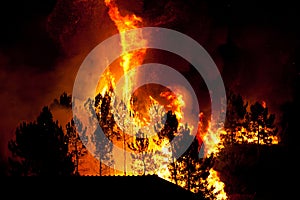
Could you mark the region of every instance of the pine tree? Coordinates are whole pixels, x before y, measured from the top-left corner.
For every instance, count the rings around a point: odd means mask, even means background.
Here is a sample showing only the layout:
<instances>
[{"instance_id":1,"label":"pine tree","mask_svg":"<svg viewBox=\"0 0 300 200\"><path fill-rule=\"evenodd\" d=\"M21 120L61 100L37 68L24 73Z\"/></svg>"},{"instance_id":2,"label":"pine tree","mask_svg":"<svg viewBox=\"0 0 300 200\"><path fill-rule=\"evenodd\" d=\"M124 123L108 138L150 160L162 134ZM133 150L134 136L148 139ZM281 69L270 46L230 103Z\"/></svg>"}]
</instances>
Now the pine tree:
<instances>
[{"instance_id":1,"label":"pine tree","mask_svg":"<svg viewBox=\"0 0 300 200\"><path fill-rule=\"evenodd\" d=\"M10 140L8 146L13 156L9 158L10 166L10 175L36 176L66 176L73 175L74 170L74 166L71 155L68 148L68 139L64 133L62 128L57 121L53 121L53 117L48 107L44 106L36 121L28 123L24 122L16 129L15 135L15 139Z\"/></svg>"},{"instance_id":2,"label":"pine tree","mask_svg":"<svg viewBox=\"0 0 300 200\"><path fill-rule=\"evenodd\" d=\"M68 137L69 148L69 152L70 152L73 159L75 170L75 175L79 175L79 163L80 157L84 156L87 152L87 150L82 142L82 141L86 140L85 136L84 132L85 134L86 128L85 131L83 131L81 130L82 126L82 122L81 124L78 119L74 118L76 119L71 119L71 121L67 123L66 128L67 133L66 134L67 139ZM81 138L79 135L77 131L77 129L80 129L79 132L82 133ZM75 120L76 122L76 127L75 124Z\"/></svg>"},{"instance_id":3,"label":"pine tree","mask_svg":"<svg viewBox=\"0 0 300 200\"><path fill-rule=\"evenodd\" d=\"M113 146L112 139L117 135L114 131L115 122L113 118L113 114L111 112L111 91L106 91L105 95L103 96L99 93L95 98L94 109L100 126L98 126L94 134L92 139L96 147L96 152L95 152L99 159L99 165L100 163L99 171L99 175L102 176L103 161L104 162L106 163L108 167L113 166L114 162L112 155ZM103 130L101 131L105 134L101 134L101 132L100 128Z\"/></svg>"},{"instance_id":4,"label":"pine tree","mask_svg":"<svg viewBox=\"0 0 300 200\"><path fill-rule=\"evenodd\" d=\"M166 120L163 127L159 133L158 131L158 136L159 140L157 141L155 141L159 146L161 142L166 139L171 142L174 138L176 136L178 125L179 123L175 114L170 110L164 115L166 116L165 118ZM172 176L171 180L173 180L174 181L176 185L178 185L177 176L177 166L175 160L176 162L177 154L176 149L175 147L171 145L172 157L172 163L174 164L172 172Z\"/></svg>"},{"instance_id":5,"label":"pine tree","mask_svg":"<svg viewBox=\"0 0 300 200\"><path fill-rule=\"evenodd\" d=\"M274 123L275 121L275 114L269 114L268 109L266 106L265 102L255 102L254 104L250 106L250 111L251 111L247 116L247 120L248 126L246 126L247 130L256 134L257 136L257 144L271 144L273 141L275 135L276 137L278 130L278 129Z\"/></svg>"},{"instance_id":6,"label":"pine tree","mask_svg":"<svg viewBox=\"0 0 300 200\"><path fill-rule=\"evenodd\" d=\"M142 175L150 174L154 174L161 166L165 164L164 158L166 157L163 152L156 150L150 149L149 143L151 142L140 129L136 134L135 137L132 138L132 142L128 142L128 148L134 152L131 155L133 161L131 166L134 172L137 172L137 174Z\"/></svg>"},{"instance_id":7,"label":"pine tree","mask_svg":"<svg viewBox=\"0 0 300 200\"><path fill-rule=\"evenodd\" d=\"M274 123L275 121L275 114L269 114L267 105L264 101L260 102L256 102L250 105L245 101L241 95L230 93L228 97L226 118L225 127L226 135L223 135L223 140L224 144L252 143L263 144L271 144L275 142L278 129Z\"/></svg>"},{"instance_id":8,"label":"pine tree","mask_svg":"<svg viewBox=\"0 0 300 200\"><path fill-rule=\"evenodd\" d=\"M236 137L237 131L241 131L241 128L245 122L245 116L247 113L248 102L244 102L244 100L242 96L238 94L238 95L230 91L227 100L227 106L226 119L224 127L227 134L228 135L223 135L224 137L224 143L230 144L238 142L236 141Z\"/></svg>"}]
</instances>

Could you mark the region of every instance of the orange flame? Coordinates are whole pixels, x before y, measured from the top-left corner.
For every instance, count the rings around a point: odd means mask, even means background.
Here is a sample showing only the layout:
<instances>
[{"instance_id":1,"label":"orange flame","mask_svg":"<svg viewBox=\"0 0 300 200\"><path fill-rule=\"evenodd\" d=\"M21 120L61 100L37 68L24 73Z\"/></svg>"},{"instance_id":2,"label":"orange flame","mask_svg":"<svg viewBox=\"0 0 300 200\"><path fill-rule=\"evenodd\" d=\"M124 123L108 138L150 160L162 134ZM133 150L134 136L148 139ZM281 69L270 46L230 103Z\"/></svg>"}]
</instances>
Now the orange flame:
<instances>
[{"instance_id":1,"label":"orange flame","mask_svg":"<svg viewBox=\"0 0 300 200\"><path fill-rule=\"evenodd\" d=\"M210 174L209 175L207 178L207 181L209 185L208 187L210 187L207 189L214 188L212 193L216 194L216 199L221 200L225 200L229 198L224 190L225 185L220 179L218 175L217 171L215 171L212 167L209 171Z\"/></svg>"},{"instance_id":2,"label":"orange flame","mask_svg":"<svg viewBox=\"0 0 300 200\"><path fill-rule=\"evenodd\" d=\"M167 106L166 107L174 112L179 122L183 119L184 115L182 108L185 106L185 103L183 99L183 96L180 94L175 95L174 93L169 91L165 91L160 93L160 96L166 98L166 99L168 102Z\"/></svg>"},{"instance_id":3,"label":"orange flame","mask_svg":"<svg viewBox=\"0 0 300 200\"><path fill-rule=\"evenodd\" d=\"M257 131L250 131L243 127L239 128L241 129L236 130L235 135L232 136L232 137L236 143L242 144L243 143L252 144L267 145L274 144L278 144L279 142L279 140L277 136L275 135L268 135L268 140L261 140L258 139L258 132L264 131L266 133L270 132L270 128L264 127L263 127L260 125ZM224 136L226 136L226 131ZM267 141L269 142L267 143L266 141Z\"/></svg>"},{"instance_id":4,"label":"orange flame","mask_svg":"<svg viewBox=\"0 0 300 200\"><path fill-rule=\"evenodd\" d=\"M111 89L115 88L115 78L111 72L109 71L111 70L107 70L102 76L101 79L105 80L103 81L98 83L97 90L100 88L100 85L102 82L105 83L102 87L100 91L100 93L103 97L105 94L105 92L109 91Z\"/></svg>"},{"instance_id":5,"label":"orange flame","mask_svg":"<svg viewBox=\"0 0 300 200\"><path fill-rule=\"evenodd\" d=\"M266 101L262 101L261 104L264 109L265 107L266 109L267 105Z\"/></svg>"},{"instance_id":6,"label":"orange flame","mask_svg":"<svg viewBox=\"0 0 300 200\"><path fill-rule=\"evenodd\" d=\"M198 141L202 141L204 144L204 154L205 156L213 154L217 154L220 150L220 149L224 148L223 144L221 142L221 134L224 134L225 131L221 128L220 128L217 130L212 130L210 121L206 121L204 114L201 112L199 115L198 133L197 134Z\"/></svg>"},{"instance_id":7,"label":"orange flame","mask_svg":"<svg viewBox=\"0 0 300 200\"><path fill-rule=\"evenodd\" d=\"M204 143L204 156L217 156L218 153L224 146L221 141L221 134L224 134L225 131L221 128L217 130L213 131L211 126L211 122L210 121L206 121L205 118L204 114L201 112L199 115L199 121L197 137ZM228 199L227 195L225 191L225 184L221 181L217 172L212 167L209 172L210 173L207 179L206 180L208 183L208 189L213 188L213 193L216 194L216 198L222 200Z\"/></svg>"},{"instance_id":8,"label":"orange flame","mask_svg":"<svg viewBox=\"0 0 300 200\"><path fill-rule=\"evenodd\" d=\"M129 93L133 86L134 80L133 82L134 73L131 73L131 75L127 74L129 70L139 66L142 64L146 51L146 49L143 49L131 52L127 51L138 42L138 43L142 42L146 45L147 41L143 40L142 33L136 33L136 32L126 36L121 34L121 38L122 54L123 52L122 59L120 65L123 69L125 83L123 89L123 94L124 100L129 99L130 95ZM142 18L138 17L134 14L122 16L115 1L116 0L105 0L105 4L109 9L108 13L111 19L115 24L119 32L122 32L137 28L142 27L142 22L143 22ZM126 102L129 109L130 107L130 103Z\"/></svg>"},{"instance_id":9,"label":"orange flame","mask_svg":"<svg viewBox=\"0 0 300 200\"><path fill-rule=\"evenodd\" d=\"M146 53L146 49L143 49L135 51L127 51L130 49L138 42L139 43L143 42L146 47L147 41L143 40L143 36L141 32L136 32L129 35L120 34L121 39L122 53L120 64L122 68L124 75L123 96L124 100L129 100L130 94L135 83L134 79L135 73L127 73L132 69L141 65ZM142 27L143 23L143 19L133 14L128 14L122 17L117 5L116 0L104 0L105 4L109 8L108 14L120 33L126 31L137 28ZM185 106L182 95L176 95L171 92L163 92L159 95L167 100L167 104L165 104L166 109L172 110L175 114L179 123L184 119L183 107ZM206 154L210 154L217 153L220 146L220 139L219 134L212 134L209 128L201 137L205 144L207 150ZM208 176L209 187L214 187L216 194L218 191L218 199L226 199L227 197L224 191L224 183L220 179L216 171L211 168L209 178ZM163 141L159 146L152 142L149 143L149 149L154 151L157 150L163 152L166 156L156 156L157 162L165 159L166 163L168 158L172 157L172 153L169 148L165 148L167 141ZM167 180L171 176L167 166L164 166L162 161L162 166L160 170L155 172L161 177ZM114 79L110 73L106 73L105 75L110 81L112 87L114 87ZM102 88L102 93L110 87L107 85ZM128 109L131 109L130 102L125 102ZM150 96L150 98L154 104L158 103ZM154 136L150 139L154 139L158 136Z\"/></svg>"},{"instance_id":10,"label":"orange flame","mask_svg":"<svg viewBox=\"0 0 300 200\"><path fill-rule=\"evenodd\" d=\"M132 69L141 65L143 61L144 57L146 53L146 49L144 49L133 51L127 51L130 49L137 43L143 43L145 47L147 43L143 38L142 32L135 32L133 33L124 35L120 34L120 37L122 49L122 54L120 63L119 63L123 70L124 75L123 96L123 100L129 100L131 95L130 92L131 92L135 82L134 77L136 73L127 73ZM129 30L137 28L142 27L143 20L139 17L134 14L129 14L122 16L120 12L117 4L115 0L104 0L105 4L109 9L108 13L111 19L114 23L120 33ZM138 111L133 112L131 106L130 102L125 102L127 107L132 113L136 113L134 117L125 115L125 117L130 117L134 123L135 128L138 130L140 126L146 125L146 119L142 119L145 121L138 120ZM165 141L159 146L155 144L152 140L149 140L149 149L153 151L160 151L165 144ZM166 156L157 156L154 158L158 161L155 162L160 162L161 159L169 159L171 152L166 149L162 151ZM160 175L166 177L168 172L156 172ZM156 103L152 97L149 97L155 105ZM158 136L154 136L150 139L154 139ZM107 87L103 87L104 91ZM151 106L149 111L151 113ZM153 116L154 114L150 115Z\"/></svg>"}]
</instances>

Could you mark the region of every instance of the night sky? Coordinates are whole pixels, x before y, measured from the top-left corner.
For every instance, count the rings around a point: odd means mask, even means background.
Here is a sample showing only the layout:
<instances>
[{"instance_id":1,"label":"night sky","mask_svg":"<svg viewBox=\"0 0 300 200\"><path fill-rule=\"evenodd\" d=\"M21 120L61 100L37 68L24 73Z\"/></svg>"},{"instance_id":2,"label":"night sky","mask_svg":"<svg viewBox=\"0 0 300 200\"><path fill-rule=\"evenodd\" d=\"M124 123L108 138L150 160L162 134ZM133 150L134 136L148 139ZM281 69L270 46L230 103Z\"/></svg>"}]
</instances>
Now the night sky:
<instances>
[{"instance_id":1,"label":"night sky","mask_svg":"<svg viewBox=\"0 0 300 200\"><path fill-rule=\"evenodd\" d=\"M271 112L276 114L278 120L285 116L287 111L282 109L289 106L298 104L299 86L299 67L300 45L299 6L291 0L279 1L267 1L249 0L243 1L233 0L229 1L207 0L130 0L129 3L120 3L121 10L124 14L133 12L145 19L146 25L164 27L177 30L188 35L197 41L206 49L213 59L221 72L226 88L242 95L250 102L265 100ZM0 11L0 95L1 99L0 132L0 161L5 164L9 153L7 147L7 141L13 136L15 129L21 121L33 121L40 112L42 107L50 104L64 92L71 94L74 80L78 69L85 56L99 43L118 31L107 14L107 9L101 0L89 0L85 1L75 0L14 0L1 2ZM182 67L182 72L192 79L189 67Z\"/></svg>"}]
</instances>

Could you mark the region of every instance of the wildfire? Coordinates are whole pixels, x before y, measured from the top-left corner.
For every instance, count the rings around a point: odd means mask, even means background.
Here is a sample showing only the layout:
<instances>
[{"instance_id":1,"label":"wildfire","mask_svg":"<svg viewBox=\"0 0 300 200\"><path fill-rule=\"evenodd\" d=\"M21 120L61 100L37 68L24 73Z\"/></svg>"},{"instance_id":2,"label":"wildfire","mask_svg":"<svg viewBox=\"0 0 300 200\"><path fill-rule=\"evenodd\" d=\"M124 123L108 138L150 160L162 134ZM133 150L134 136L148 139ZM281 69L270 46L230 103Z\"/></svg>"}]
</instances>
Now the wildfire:
<instances>
[{"instance_id":1,"label":"wildfire","mask_svg":"<svg viewBox=\"0 0 300 200\"><path fill-rule=\"evenodd\" d=\"M120 41L121 39L122 53L123 53L122 58L120 64L123 70L125 83L123 87L123 94L124 100L128 100L130 96L130 91L132 91L134 81L133 77L134 79L135 73L127 73L129 70L139 66L142 64L144 57L146 53L146 49L143 49L132 52L128 52L128 48L129 49L137 43L144 43L146 46L147 42L143 38L142 33L134 33L128 36L121 35ZM111 19L115 24L119 32L122 32L137 28L142 27L142 22L143 22L142 18L138 17L134 14L130 14L123 16L121 14L115 1L116 0L105 0L105 4L109 9L108 13ZM127 103L128 108L130 108L130 102Z\"/></svg>"},{"instance_id":2,"label":"wildfire","mask_svg":"<svg viewBox=\"0 0 300 200\"><path fill-rule=\"evenodd\" d=\"M168 102L167 108L173 111L175 114L179 122L180 121L182 120L184 116L182 115L184 114L182 109L185 105L185 102L183 100L183 96L180 94L175 95L174 93L169 91L165 91L160 93L160 96L166 98L166 99Z\"/></svg>"},{"instance_id":3,"label":"wildfire","mask_svg":"<svg viewBox=\"0 0 300 200\"><path fill-rule=\"evenodd\" d=\"M238 119L236 118L233 120L229 118L229 121L225 132L221 135L222 143L227 144L249 144L268 145L279 144L279 138L277 137L277 133L278 129L274 123L275 121L275 114L269 114L266 101L260 101L250 106L250 108L246 110L246 106L244 115L239 117ZM229 106L233 106L230 103ZM235 99L234 95L232 98Z\"/></svg>"},{"instance_id":4,"label":"wildfire","mask_svg":"<svg viewBox=\"0 0 300 200\"><path fill-rule=\"evenodd\" d=\"M146 168L149 167L147 171L148 174L155 173L162 178L171 181L170 176L170 172L167 165L172 158L172 151L170 148L168 140L162 139L157 136L150 133L156 132L160 129L157 127L163 127L162 115L166 114L166 110L170 110L175 114L178 121L178 126L183 127L184 114L183 109L185 105L182 94L175 94L171 91L164 91L160 93L160 98L163 98L165 101L164 105L159 105L159 102L151 96L146 97L152 102L148 107L151 125L144 117L142 121L138 119L139 111L133 111L130 99L132 90L135 82L134 78L137 74L128 72L141 65L146 53L146 49L143 49L131 52L127 52L134 44L143 42L146 46L147 41L143 40L143 36L142 33L133 33L135 34L125 36L121 34L122 57L119 66L123 69L124 83L122 86L123 99L117 99L112 96L112 101L114 105L113 112L116 121L123 122L118 124L123 132L123 137L128 131L132 134L142 132L151 135L139 140L133 136L131 145L132 151L138 151L138 146L143 148L144 152L138 155L141 162L140 162L133 167L138 168L142 168L144 173L146 172ZM108 11L109 16L116 26L119 32L127 31L131 29L142 27L143 23L143 19L133 14L128 14L122 17L115 0L104 0L105 4L109 10ZM224 191L224 183L220 181L217 173L211 168L209 178L208 176L209 187L215 187L214 192L218 192L218 197L226 198L226 194ZM212 134L208 131L206 135L202 135L202 139L206 145L207 153L208 154L216 153L220 139L217 134ZM107 84L97 89L103 95L110 87L114 88L114 78L112 74L108 72L104 74L104 80ZM145 160L149 158L147 154L155 156L149 157L155 159L150 163L154 163L158 164L158 169L151 169L151 166L146 166ZM149 127L155 127L155 130L151 130ZM153 141L157 141L162 140L159 144ZM194 129L190 125L189 130ZM126 174L134 174L132 171ZM122 100L125 105L121 104ZM159 155L155 153L159 151ZM130 124L127 119L130 119ZM127 146L123 145L124 149Z\"/></svg>"},{"instance_id":5,"label":"wildfire","mask_svg":"<svg viewBox=\"0 0 300 200\"><path fill-rule=\"evenodd\" d=\"M269 129L271 128L264 127L260 125L259 125L257 131L252 131L248 130L244 127L237 129L235 133L232 133L231 140L232 140L237 143L241 144L245 143L250 144L256 144L263 145L278 144L279 142L278 136L270 134L267 133L271 132L273 131ZM228 137L227 133L225 132L223 135L224 137ZM266 134L265 136L259 136L262 132Z\"/></svg>"},{"instance_id":6,"label":"wildfire","mask_svg":"<svg viewBox=\"0 0 300 200\"><path fill-rule=\"evenodd\" d=\"M103 74L101 78L101 80L104 80L100 83L104 82L105 83L100 91L100 93L103 97L104 96L106 91L107 91L111 88L115 88L115 78L111 72L109 71L111 70L107 70L106 73ZM100 87L98 83L98 88Z\"/></svg>"},{"instance_id":7,"label":"wildfire","mask_svg":"<svg viewBox=\"0 0 300 200\"><path fill-rule=\"evenodd\" d=\"M147 41L143 39L142 32L134 32L130 35L120 34L120 41L122 49L122 53L120 57L117 61L117 73L108 67L100 78L96 91L96 96L95 101L90 104L85 104L85 106L95 105L101 101L108 104L98 104L95 110L100 124L111 134L117 136L110 140L118 147L124 151L124 155L113 155L118 158L119 163L106 164L110 174L113 168L113 175L136 175L155 174L164 179L177 184L195 193L202 189L203 186L212 191L216 198L221 200L228 199L225 189L225 185L222 181L217 171L212 167L208 170L201 168L203 164L204 168L206 167L197 156L190 157L185 155L179 159L174 158L175 153L170 144L170 138L174 138L182 133L190 134L194 127L185 121L189 117L197 118L184 109L190 101L184 101L185 94L179 91L175 92L170 90L160 90L154 95L148 93L140 96L142 100L139 104L144 104L144 110L140 110L138 106L134 105L135 97L139 97L139 95L134 96L133 91L136 81L139 77L134 69L142 65L146 54L146 49L131 51L127 51L139 43L143 43L146 47ZM278 137L272 133L275 130L263 123L247 121L247 128L240 125L233 130L232 125L230 131L222 127L217 129L214 128L216 122L212 120L206 120L204 114L200 112L199 119L197 136L200 146L204 143L204 154L203 158L216 158L221 150L226 147L226 142L239 144L250 143L265 145L270 144L278 144ZM117 6L116 0L104 0L107 7L109 16L114 23L119 33L133 29L139 28L143 26L143 19L133 14L122 15ZM164 123L164 118L169 110L173 112L178 122L175 133L171 133L167 132L165 138L161 138L158 134L163 128L168 126ZM88 144L93 147L88 149L92 152L106 150L111 152L107 146L95 144L95 140L89 135L88 140ZM117 87L115 81L121 76L120 73L124 76L124 83L121 84L122 99L118 99L116 94L112 91ZM96 158L97 166L100 165L99 172L100 176L106 173L101 173L101 166L105 164L99 154L100 163ZM195 171L189 171L191 164L195 164ZM267 108L266 102L263 101L261 105L263 109ZM188 180L184 178L186 170L188 173ZM206 178L202 180L202 169ZM173 172L170 163L175 165ZM95 147L105 147L99 150ZM189 177L194 173L195 177ZM110 110L105 110L108 106ZM239 123L244 124L238 121L235 125ZM261 121L265 119L257 119ZM102 122L100 118L104 119Z\"/></svg>"},{"instance_id":8,"label":"wildfire","mask_svg":"<svg viewBox=\"0 0 300 200\"><path fill-rule=\"evenodd\" d=\"M136 74L133 70L142 64L144 57L146 53L146 49L143 49L135 51L127 51L137 43L143 43L145 47L147 43L143 38L142 33L135 33L124 35L120 34L120 38L122 50L122 56L119 65L122 69L124 78L124 83L122 86L122 92L123 94L122 99L118 99L112 96L112 100L114 107L112 111L116 119L120 123L118 124L124 133L122 134L131 133L131 136L140 131L146 134L148 147L143 156L148 156L145 154L158 151L163 152L163 155L154 156L155 162L161 164L165 162L171 154L171 151L167 148L162 150L162 146L166 146L166 141L164 141L159 145L155 144L152 140L158 140L157 136L153 134L156 131L151 128L156 124L160 123L157 118L161 118L164 113L163 107L158 105L158 102L156 101L150 96L152 102L149 106L148 110L150 118L155 118L157 119L146 119L144 116L141 120L139 117L140 115L139 111L134 111L132 107L132 103L130 100L132 90L135 82ZM134 14L130 14L122 15L115 0L105 0L104 2L108 9L108 13L111 19L114 23L119 33L137 28L142 27L143 23L142 18L137 16ZM103 96L111 85L114 90L114 77L109 73L105 73L103 77L104 81L100 81L107 83L112 82L113 84L109 85L107 84L97 88L97 91L100 91ZM156 172L162 176L164 176L169 172ZM130 137L133 143L135 143L137 139L134 137ZM152 170L147 170L148 175L155 172ZM127 174L134 174L133 171L128 170ZM166 165L163 169L167 169ZM132 71L128 73L130 69Z\"/></svg>"},{"instance_id":9,"label":"wildfire","mask_svg":"<svg viewBox=\"0 0 300 200\"><path fill-rule=\"evenodd\" d=\"M204 157L213 156L213 157L217 156L218 153L224 146L221 141L221 134L225 134L226 133L222 128L216 129L218 130L213 131L211 127L211 122L209 121L206 122L204 114L202 112L199 114L198 137L203 141L204 147ZM223 200L228 199L227 195L225 191L225 184L221 181L217 172L212 168L209 171L209 175L206 180L208 184L208 189L214 188L213 189L213 193L216 194L216 198L219 200Z\"/></svg>"},{"instance_id":10,"label":"wildfire","mask_svg":"<svg viewBox=\"0 0 300 200\"><path fill-rule=\"evenodd\" d=\"M244 117L241 119L234 118L234 122L230 122L234 125L227 125L227 127L222 126L215 130L211 127L215 125L213 125L210 120L206 120L204 114L200 112L199 119L198 133L199 138L203 141L204 147L204 156L217 157L220 151L225 148L229 145L234 144L248 144L269 145L278 144L279 142L278 138L276 135L277 131L276 127L271 125L274 121L274 117L272 115L268 116L268 112L266 102L262 101L261 103L257 103L252 106L249 112L245 113ZM208 189L212 188L214 194L217 194L217 199L227 199L227 196L224 190L225 185L220 179L217 172L212 167L209 171L209 175L206 180L208 185Z\"/></svg>"},{"instance_id":11,"label":"wildfire","mask_svg":"<svg viewBox=\"0 0 300 200\"><path fill-rule=\"evenodd\" d=\"M208 188L209 189L213 188L213 193L216 194L217 194L216 197L217 200L223 200L228 199L226 192L224 190L225 185L220 179L217 172L212 168L209 171L210 174L209 175L207 178L207 181L209 185Z\"/></svg>"}]
</instances>

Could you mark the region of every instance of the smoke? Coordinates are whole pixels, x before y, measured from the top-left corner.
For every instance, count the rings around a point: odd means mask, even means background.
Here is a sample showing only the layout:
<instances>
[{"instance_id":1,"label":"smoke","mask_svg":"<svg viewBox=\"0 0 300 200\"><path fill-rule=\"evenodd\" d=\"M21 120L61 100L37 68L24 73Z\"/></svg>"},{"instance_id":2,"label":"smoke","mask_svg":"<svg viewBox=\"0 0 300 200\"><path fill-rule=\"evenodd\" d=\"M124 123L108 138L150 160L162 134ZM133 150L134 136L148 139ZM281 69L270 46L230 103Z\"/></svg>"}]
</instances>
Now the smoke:
<instances>
[{"instance_id":1,"label":"smoke","mask_svg":"<svg viewBox=\"0 0 300 200\"><path fill-rule=\"evenodd\" d=\"M1 21L4 21L3 25L0 37L0 88L1 104L0 108L2 112L0 116L1 123L0 130L0 154L4 161L9 153L7 148L9 140L13 138L15 130L19 123L25 121L29 122L35 120L43 106L48 106L64 92L71 94L74 80L78 69L85 56L85 53L91 50L92 45L89 41L101 40L104 34L96 37L94 30L91 23L87 23L90 19L84 18L80 5L65 1L54 2L50 0L42 3L39 1L28 1L17 4L8 4L1 8L7 9L7 12L1 12ZM71 34L65 30L72 29L74 24L68 24L65 16L79 16L84 19L76 23L81 25L77 31ZM102 18L99 16L94 16L93 22L101 23ZM56 117L62 120L61 113L56 113ZM92 2L88 2L91 8ZM59 34L55 36L56 30ZM86 32L87 27L90 32ZM63 4L64 8L59 7ZM99 15L104 13L102 10ZM99 27L96 31L100 32ZM4 18L9 20L5 22Z\"/></svg>"},{"instance_id":2,"label":"smoke","mask_svg":"<svg viewBox=\"0 0 300 200\"><path fill-rule=\"evenodd\" d=\"M0 90L1 104L0 108L2 112L0 116L1 123L0 132L0 159L6 161L9 154L7 147L9 140L13 138L17 126L24 121L29 122L35 120L43 106L50 106L55 120L59 120L60 124L64 127L66 122L70 119L71 113L68 109L59 109L55 106L51 106L54 99L58 97L64 92L71 95L73 88L73 84L78 70L85 57L99 43L117 32L107 13L103 2L98 0L85 1L53 0L48 0L44 2L36 1L28 1L17 4L12 4L8 2L1 7L1 24L4 24L0 33Z\"/></svg>"},{"instance_id":3,"label":"smoke","mask_svg":"<svg viewBox=\"0 0 300 200\"><path fill-rule=\"evenodd\" d=\"M276 31L273 27L263 27L247 26L236 29L228 36L227 42L218 49L223 61L223 77L228 89L240 94L251 104L257 101L261 102L265 101L270 112L276 114L276 121L279 122L282 115L281 110L282 105L287 102L293 101L293 95L294 87L292 87L294 81L297 75L295 66L293 63L293 57L297 44L294 43L294 38L289 37L285 32Z\"/></svg>"}]
</instances>

